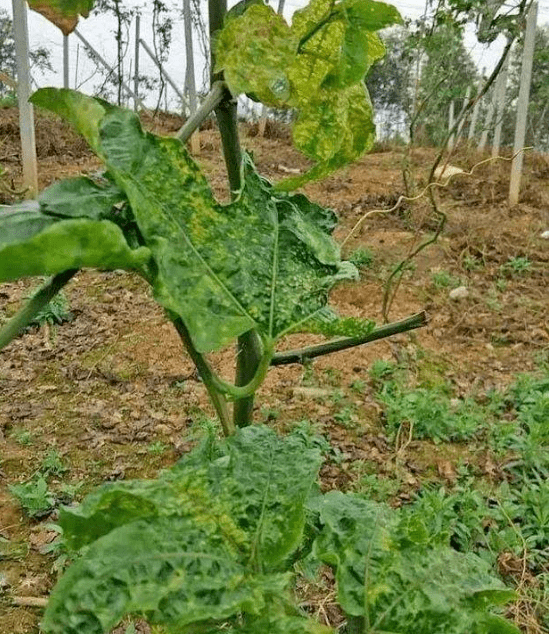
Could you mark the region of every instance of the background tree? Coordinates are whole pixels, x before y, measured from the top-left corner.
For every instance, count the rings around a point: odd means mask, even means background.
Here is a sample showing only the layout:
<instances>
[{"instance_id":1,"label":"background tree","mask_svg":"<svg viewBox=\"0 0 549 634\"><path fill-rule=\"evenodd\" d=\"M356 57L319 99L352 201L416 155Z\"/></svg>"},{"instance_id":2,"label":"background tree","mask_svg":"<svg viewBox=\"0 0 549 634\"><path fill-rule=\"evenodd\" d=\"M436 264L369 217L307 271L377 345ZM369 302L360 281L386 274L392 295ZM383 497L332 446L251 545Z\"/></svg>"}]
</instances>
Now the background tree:
<instances>
[{"instance_id":1,"label":"background tree","mask_svg":"<svg viewBox=\"0 0 549 634\"><path fill-rule=\"evenodd\" d=\"M116 20L116 26L114 32L116 44L116 64L114 72L108 72L103 69L98 67L104 78L103 83L95 89L95 93L106 98L111 98L119 105L125 104L125 97L122 85L125 70L124 65L124 60L128 49L129 39L129 30L136 10L127 6L120 0L98 0L93 10L94 14L110 14L114 16ZM95 61L92 55L91 59Z\"/></svg>"},{"instance_id":2,"label":"background tree","mask_svg":"<svg viewBox=\"0 0 549 634\"><path fill-rule=\"evenodd\" d=\"M419 82L418 103L422 109L418 122L426 143L439 146L443 141L448 131L448 114L451 102L461 101L455 105L458 111L468 89L477 83L479 74L475 64L465 47L463 39L463 29L454 21L446 20L436 26L428 36L418 43L424 59L421 69L421 78Z\"/></svg>"},{"instance_id":3,"label":"background tree","mask_svg":"<svg viewBox=\"0 0 549 634\"><path fill-rule=\"evenodd\" d=\"M14 79L16 79L16 63L15 46L13 30L13 23L11 18L5 10L0 9L0 70L7 74ZM30 51L29 57L31 68L41 71L46 70L52 70L50 58L51 54L47 48L41 46L35 48ZM4 97L14 92L6 83L0 82L0 96Z\"/></svg>"},{"instance_id":4,"label":"background tree","mask_svg":"<svg viewBox=\"0 0 549 634\"><path fill-rule=\"evenodd\" d=\"M378 119L378 134L382 137L394 137L402 134L409 126L413 101L414 51L411 45L411 35L407 27L394 27L385 31L381 36L387 49L386 56L372 68L366 78L367 85Z\"/></svg>"}]
</instances>

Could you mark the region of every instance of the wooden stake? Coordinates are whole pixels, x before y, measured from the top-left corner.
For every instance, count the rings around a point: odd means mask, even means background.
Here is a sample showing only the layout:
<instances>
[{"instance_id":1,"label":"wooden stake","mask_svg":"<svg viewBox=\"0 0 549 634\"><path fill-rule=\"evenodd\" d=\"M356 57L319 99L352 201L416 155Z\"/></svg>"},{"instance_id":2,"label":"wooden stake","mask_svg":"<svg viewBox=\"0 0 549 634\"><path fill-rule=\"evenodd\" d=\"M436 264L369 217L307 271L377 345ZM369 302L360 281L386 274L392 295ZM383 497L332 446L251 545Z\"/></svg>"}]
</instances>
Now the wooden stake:
<instances>
[{"instance_id":1,"label":"wooden stake","mask_svg":"<svg viewBox=\"0 0 549 634\"><path fill-rule=\"evenodd\" d=\"M17 90L22 154L23 186L25 190L25 198L35 198L38 192L37 160L36 151L33 106L29 103L30 91L29 46L26 6L24 0L12 0L14 33L16 56L17 80Z\"/></svg>"},{"instance_id":2,"label":"wooden stake","mask_svg":"<svg viewBox=\"0 0 549 634\"><path fill-rule=\"evenodd\" d=\"M509 205L516 205L519 200L523 161L523 150L525 141L530 89L535 41L535 35L538 7L537 0L531 6L528 16L525 37L521 71L521 77L517 109L517 114L514 145L514 158L512 162L509 192Z\"/></svg>"}]
</instances>

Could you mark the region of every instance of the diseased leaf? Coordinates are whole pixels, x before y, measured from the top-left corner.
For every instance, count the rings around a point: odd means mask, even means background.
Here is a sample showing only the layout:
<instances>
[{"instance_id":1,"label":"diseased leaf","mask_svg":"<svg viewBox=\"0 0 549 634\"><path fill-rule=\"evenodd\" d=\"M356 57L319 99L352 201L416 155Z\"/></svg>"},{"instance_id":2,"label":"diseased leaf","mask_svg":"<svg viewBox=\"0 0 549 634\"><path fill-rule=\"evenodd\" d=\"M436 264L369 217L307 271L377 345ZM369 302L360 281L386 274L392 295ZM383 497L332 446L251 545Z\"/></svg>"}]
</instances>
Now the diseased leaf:
<instances>
[{"instance_id":1,"label":"diseased leaf","mask_svg":"<svg viewBox=\"0 0 549 634\"><path fill-rule=\"evenodd\" d=\"M300 186L310 181L322 178L350 162L357 159L373 145L375 138L375 128L371 103L365 85L361 82L343 90L333 92L326 90L320 91L318 101L310 101L300 113L293 128L293 137L296 147L318 163L303 175L286 179L277 185L277 189L287 191Z\"/></svg>"},{"instance_id":2,"label":"diseased leaf","mask_svg":"<svg viewBox=\"0 0 549 634\"><path fill-rule=\"evenodd\" d=\"M51 275L72 269L95 267L106 270L121 269L144 270L150 258L150 251L146 248L130 249L120 228L110 221L97 221L82 219L59 221L35 212L0 212L0 282L15 280L21 277Z\"/></svg>"},{"instance_id":3,"label":"diseased leaf","mask_svg":"<svg viewBox=\"0 0 549 634\"><path fill-rule=\"evenodd\" d=\"M281 439L272 430L262 427L248 427L222 443L197 449L155 480L109 483L88 496L80 507L61 509L59 521L67 547L81 553L54 590L41 628L48 634L103 634L129 613L141 614L151 623L159 623L181 628L188 624L229 618L244 612L245 622L271 624L276 613L289 629L272 631L299 634L328 634L328 630L293 613L281 612L277 603L285 600L291 575L277 572L283 562L297 547L301 540L305 516L304 502L317 475L320 459L319 452L298 436Z\"/></svg>"},{"instance_id":4,"label":"diseased leaf","mask_svg":"<svg viewBox=\"0 0 549 634\"><path fill-rule=\"evenodd\" d=\"M330 308L326 307L320 311L311 319L296 327L294 332L305 332L324 335L326 337L363 337L372 332L375 328L375 321L360 319L349 317L340 317Z\"/></svg>"},{"instance_id":5,"label":"diseased leaf","mask_svg":"<svg viewBox=\"0 0 549 634\"><path fill-rule=\"evenodd\" d=\"M237 518L239 525L251 534L252 546L250 566L261 568L265 571L278 569L298 546L302 537L305 520L305 503L316 479L321 460L320 452L314 447L307 446L299 436L280 438L267 427L248 427L226 441L227 448L230 459L222 478L219 482L219 495L230 495L233 506L233 517ZM227 482L227 493L223 493L222 482Z\"/></svg>"},{"instance_id":6,"label":"diseased leaf","mask_svg":"<svg viewBox=\"0 0 549 634\"><path fill-rule=\"evenodd\" d=\"M513 600L515 593L506 588L502 582L491 573L490 565L471 553L463 554L445 546L428 547L423 543L417 545L403 539L397 513L387 506L366 500L356 495L331 492L311 502L312 510L317 513L323 527L314 544L314 552L322 561L336 567L338 601L348 614L364 618L373 631L402 632L402 624L413 623L416 634L431 634L436 631L448 634L494 634L506 632L518 632L511 623L490 613L491 608Z\"/></svg>"},{"instance_id":7,"label":"diseased leaf","mask_svg":"<svg viewBox=\"0 0 549 634\"><path fill-rule=\"evenodd\" d=\"M159 272L153 282L156 298L164 307L182 317L199 352L205 352L219 348L254 327L266 341L274 340L295 324L312 316L326 304L328 291L338 280L353 277L356 272L340 261L339 249L330 234L335 224L334 214L300 196L275 193L269 182L257 175L248 157L244 162L244 186L236 201L226 206L217 204L205 179L182 145L176 139L160 138L143 132L136 115L68 90L42 89L33 96L33 102L63 115L85 136L94 150L105 162L112 178L127 195L141 235L153 254ZM81 114L82 109L89 114L84 120Z\"/></svg>"},{"instance_id":8,"label":"diseased leaf","mask_svg":"<svg viewBox=\"0 0 549 634\"><path fill-rule=\"evenodd\" d=\"M290 95L290 84L286 71L295 56L298 42L291 34L290 29L283 17L279 15L269 6L262 4L254 4L247 8L241 16L233 17L229 16L216 41L216 73L224 69L227 85L233 94L248 93L258 100L275 107L285 105ZM236 40L240 43L237 48L233 44Z\"/></svg>"},{"instance_id":9,"label":"diseased leaf","mask_svg":"<svg viewBox=\"0 0 549 634\"><path fill-rule=\"evenodd\" d=\"M111 629L127 614L138 613L143 615L152 623L174 624L180 627L197 621L226 618L241 611L259 613L264 606L263 591L264 580L260 575L249 577L243 564L239 562L238 551L224 537L221 529L200 523L199 519L172 515L151 521L139 520L117 528L97 540L87 549L86 554L75 562L62 577L50 599L41 627L47 634L103 634ZM265 581L268 588L274 583L272 578Z\"/></svg>"},{"instance_id":10,"label":"diseased leaf","mask_svg":"<svg viewBox=\"0 0 549 634\"><path fill-rule=\"evenodd\" d=\"M322 178L360 156L372 146L375 133L371 103L363 81L372 64L385 54L384 46L375 31L402 20L394 6L371 0L312 0L306 7L295 12L291 27L268 6L252 6L228 20L218 39L216 50L218 69L223 71L233 94L246 93L270 105L298 109L298 115L293 132L295 146L317 163L306 175L284 180L276 189L283 190L293 189L311 180Z\"/></svg>"},{"instance_id":11,"label":"diseased leaf","mask_svg":"<svg viewBox=\"0 0 549 634\"><path fill-rule=\"evenodd\" d=\"M30 8L38 12L47 18L47 19L60 28L64 35L68 35L75 29L78 22L79 16L88 17L89 13L93 7L95 0L28 0Z\"/></svg>"}]
</instances>

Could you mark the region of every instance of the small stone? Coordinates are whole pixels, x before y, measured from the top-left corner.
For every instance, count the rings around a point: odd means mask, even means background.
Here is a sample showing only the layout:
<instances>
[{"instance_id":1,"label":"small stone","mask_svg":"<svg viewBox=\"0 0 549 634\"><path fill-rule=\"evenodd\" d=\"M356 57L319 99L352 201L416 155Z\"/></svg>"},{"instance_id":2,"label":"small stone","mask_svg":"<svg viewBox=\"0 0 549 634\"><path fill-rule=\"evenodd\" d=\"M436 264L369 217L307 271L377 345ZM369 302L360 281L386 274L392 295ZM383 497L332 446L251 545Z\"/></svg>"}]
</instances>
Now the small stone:
<instances>
[{"instance_id":1,"label":"small stone","mask_svg":"<svg viewBox=\"0 0 549 634\"><path fill-rule=\"evenodd\" d=\"M549 241L549 230L545 230L547 231L542 232L540 237L543 239L548 239Z\"/></svg>"},{"instance_id":2,"label":"small stone","mask_svg":"<svg viewBox=\"0 0 549 634\"><path fill-rule=\"evenodd\" d=\"M300 396L303 398L325 398L330 396L331 392L328 390L319 388L311 387L294 387L293 390L293 396Z\"/></svg>"},{"instance_id":3,"label":"small stone","mask_svg":"<svg viewBox=\"0 0 549 634\"><path fill-rule=\"evenodd\" d=\"M449 294L449 298L453 300L458 300L465 299L469 296L469 292L466 286L461 286L451 290Z\"/></svg>"}]
</instances>

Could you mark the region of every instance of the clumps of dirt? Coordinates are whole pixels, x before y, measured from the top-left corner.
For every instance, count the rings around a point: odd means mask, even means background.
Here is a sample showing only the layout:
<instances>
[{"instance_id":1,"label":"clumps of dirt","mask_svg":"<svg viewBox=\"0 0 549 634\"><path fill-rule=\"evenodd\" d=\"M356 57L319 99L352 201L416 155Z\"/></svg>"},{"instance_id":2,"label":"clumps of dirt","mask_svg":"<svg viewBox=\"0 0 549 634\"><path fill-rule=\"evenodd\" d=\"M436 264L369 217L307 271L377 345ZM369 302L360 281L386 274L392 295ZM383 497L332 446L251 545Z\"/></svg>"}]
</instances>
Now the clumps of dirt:
<instances>
[{"instance_id":1,"label":"clumps of dirt","mask_svg":"<svg viewBox=\"0 0 549 634\"><path fill-rule=\"evenodd\" d=\"M278 139L286 141L290 141L292 137L291 127L287 124L283 122L271 119L267 119L264 123L265 127L264 129L263 138L268 139ZM260 136L261 128L260 122L255 122L253 123L248 123L244 124L245 133L249 137L255 137Z\"/></svg>"},{"instance_id":2,"label":"clumps of dirt","mask_svg":"<svg viewBox=\"0 0 549 634\"><path fill-rule=\"evenodd\" d=\"M72 130L70 126L59 118L39 110L35 110L35 131L37 156L38 160L50 157L56 157L61 160L69 161L91 155L91 151L83 138ZM14 108L0 109L0 162L19 162L21 158L18 109Z\"/></svg>"}]
</instances>

